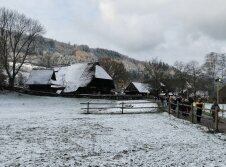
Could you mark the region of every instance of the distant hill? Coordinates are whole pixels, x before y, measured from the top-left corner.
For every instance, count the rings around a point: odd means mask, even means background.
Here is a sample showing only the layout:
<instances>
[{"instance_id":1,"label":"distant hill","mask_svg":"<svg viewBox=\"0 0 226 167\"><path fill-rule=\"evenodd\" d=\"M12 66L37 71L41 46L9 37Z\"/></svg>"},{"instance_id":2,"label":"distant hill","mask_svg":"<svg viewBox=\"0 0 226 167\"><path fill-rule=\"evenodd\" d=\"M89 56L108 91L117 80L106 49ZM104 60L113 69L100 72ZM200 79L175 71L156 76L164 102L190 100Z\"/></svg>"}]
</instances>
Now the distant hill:
<instances>
[{"instance_id":1,"label":"distant hill","mask_svg":"<svg viewBox=\"0 0 226 167\"><path fill-rule=\"evenodd\" d=\"M39 62L40 57L45 57L45 55L51 55L51 56L56 59L60 59L54 64L72 64L78 62L89 62L98 61L98 59L103 58L110 58L114 60L122 62L125 66L125 67L129 72L138 71L143 71L144 67L144 62L136 60L127 56L121 54L115 51L99 48L90 48L89 46L85 45L79 45L67 43L60 42L55 40L42 37L40 37L39 40L37 49L38 55L37 57L31 59L31 62L36 65L37 65L41 62Z\"/></svg>"}]
</instances>

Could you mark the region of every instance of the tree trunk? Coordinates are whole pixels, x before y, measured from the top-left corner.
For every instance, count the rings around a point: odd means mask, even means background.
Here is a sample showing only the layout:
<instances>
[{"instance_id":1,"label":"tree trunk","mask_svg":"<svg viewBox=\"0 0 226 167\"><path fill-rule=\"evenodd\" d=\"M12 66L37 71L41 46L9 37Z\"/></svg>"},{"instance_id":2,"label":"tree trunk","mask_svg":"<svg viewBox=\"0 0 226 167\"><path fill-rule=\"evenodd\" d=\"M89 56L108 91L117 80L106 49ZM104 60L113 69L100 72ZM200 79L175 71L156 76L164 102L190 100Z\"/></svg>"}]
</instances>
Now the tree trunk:
<instances>
[{"instance_id":1,"label":"tree trunk","mask_svg":"<svg viewBox=\"0 0 226 167\"><path fill-rule=\"evenodd\" d=\"M10 90L14 90L14 84L15 78L9 78L9 88Z\"/></svg>"}]
</instances>

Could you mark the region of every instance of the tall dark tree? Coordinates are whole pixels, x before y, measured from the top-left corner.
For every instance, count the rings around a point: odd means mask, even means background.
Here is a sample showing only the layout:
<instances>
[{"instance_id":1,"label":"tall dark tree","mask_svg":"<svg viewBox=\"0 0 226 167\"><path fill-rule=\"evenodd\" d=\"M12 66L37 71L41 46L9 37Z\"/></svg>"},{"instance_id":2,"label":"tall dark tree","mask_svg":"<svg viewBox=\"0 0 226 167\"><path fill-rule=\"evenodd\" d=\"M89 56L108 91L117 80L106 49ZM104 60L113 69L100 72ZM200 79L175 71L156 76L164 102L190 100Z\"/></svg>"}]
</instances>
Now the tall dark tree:
<instances>
[{"instance_id":1,"label":"tall dark tree","mask_svg":"<svg viewBox=\"0 0 226 167\"><path fill-rule=\"evenodd\" d=\"M3 68L1 58L0 60L0 90L2 90L2 89L5 85L6 76L5 75L3 72Z\"/></svg>"},{"instance_id":2,"label":"tall dark tree","mask_svg":"<svg viewBox=\"0 0 226 167\"><path fill-rule=\"evenodd\" d=\"M214 95L216 91L215 88L215 81L218 77L223 78L225 76L226 64L226 59L224 54L214 53L216 52L211 52L205 56L205 62L202 68L203 68L204 71L206 76L208 77L212 86L212 89L209 89L213 91L210 91L210 93L212 96Z\"/></svg>"},{"instance_id":3,"label":"tall dark tree","mask_svg":"<svg viewBox=\"0 0 226 167\"><path fill-rule=\"evenodd\" d=\"M186 65L185 63L176 61L174 64L175 69L176 67L175 74L175 78L176 82L174 83L175 85L179 90L181 93L184 89L188 89L188 70L187 72L188 68L187 70Z\"/></svg>"},{"instance_id":4,"label":"tall dark tree","mask_svg":"<svg viewBox=\"0 0 226 167\"><path fill-rule=\"evenodd\" d=\"M166 79L168 67L162 62L157 60L159 59L155 58L153 60L146 63L145 65L146 81L150 83L154 92L153 92L155 96L158 96L161 86L161 82Z\"/></svg>"},{"instance_id":5,"label":"tall dark tree","mask_svg":"<svg viewBox=\"0 0 226 167\"><path fill-rule=\"evenodd\" d=\"M27 57L33 53L34 53L35 48L36 44L36 40L38 36L44 33L44 29L42 25L37 21L27 17L23 14L19 14L17 11L11 10L4 8L0 8L0 51L1 49L0 55L0 59L1 59L3 63L3 67L6 72L9 79L9 85L13 90L15 78L19 72L21 68L27 59Z\"/></svg>"},{"instance_id":6,"label":"tall dark tree","mask_svg":"<svg viewBox=\"0 0 226 167\"><path fill-rule=\"evenodd\" d=\"M191 84L193 91L195 97L196 95L197 89L199 89L199 86L202 86L198 83L200 83L199 80L201 79L202 73L201 67L200 67L198 62L196 61L190 61L186 66L190 80L189 83L191 83Z\"/></svg>"},{"instance_id":7,"label":"tall dark tree","mask_svg":"<svg viewBox=\"0 0 226 167\"><path fill-rule=\"evenodd\" d=\"M109 58L102 58L98 60L100 61L99 62L102 67L107 71L114 81L115 81L116 87L120 87L125 85L126 84L127 84L129 76L128 77L128 73L124 66L125 65L121 62L116 61Z\"/></svg>"}]
</instances>

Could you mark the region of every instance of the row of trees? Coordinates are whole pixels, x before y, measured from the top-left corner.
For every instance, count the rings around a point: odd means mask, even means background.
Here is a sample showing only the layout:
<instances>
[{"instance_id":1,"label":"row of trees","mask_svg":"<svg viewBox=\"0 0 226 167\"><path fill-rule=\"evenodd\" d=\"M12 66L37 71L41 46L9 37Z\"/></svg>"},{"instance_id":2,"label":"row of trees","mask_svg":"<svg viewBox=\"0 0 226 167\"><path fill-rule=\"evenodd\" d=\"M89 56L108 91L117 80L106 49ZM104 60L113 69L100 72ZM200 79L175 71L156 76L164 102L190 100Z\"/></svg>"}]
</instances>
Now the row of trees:
<instances>
[{"instance_id":1,"label":"row of trees","mask_svg":"<svg viewBox=\"0 0 226 167\"><path fill-rule=\"evenodd\" d=\"M182 92L189 89L195 96L197 91L197 90L204 91L208 91L209 95L214 96L215 92L216 92L215 87L215 80L218 78L225 78L226 74L226 55L212 52L205 56L205 61L203 64L199 64L199 62L195 61L191 61L187 63L176 61L174 64L173 68L155 58L151 61L145 64L145 82L149 82L152 86L156 93L157 94L161 87L160 82L164 83L169 91L173 91Z\"/></svg>"},{"instance_id":2,"label":"row of trees","mask_svg":"<svg viewBox=\"0 0 226 167\"><path fill-rule=\"evenodd\" d=\"M145 67L143 71L133 72L128 72L122 62L118 61L108 58L103 58L99 59L99 62L112 77L116 83L116 86L121 87L126 85L132 81L138 81L152 84L153 94L157 95L159 94L163 84L168 91L169 91L182 93L189 90L189 92L196 96L197 91L208 92L208 94L212 96L216 93L215 84L216 84L215 80L219 77L223 79L226 74L226 54L210 53L205 56L205 60L203 64L199 64L199 62L195 61L191 61L187 63L176 61L173 66L169 66L169 65L155 58L148 62L144 63Z\"/></svg>"}]
</instances>

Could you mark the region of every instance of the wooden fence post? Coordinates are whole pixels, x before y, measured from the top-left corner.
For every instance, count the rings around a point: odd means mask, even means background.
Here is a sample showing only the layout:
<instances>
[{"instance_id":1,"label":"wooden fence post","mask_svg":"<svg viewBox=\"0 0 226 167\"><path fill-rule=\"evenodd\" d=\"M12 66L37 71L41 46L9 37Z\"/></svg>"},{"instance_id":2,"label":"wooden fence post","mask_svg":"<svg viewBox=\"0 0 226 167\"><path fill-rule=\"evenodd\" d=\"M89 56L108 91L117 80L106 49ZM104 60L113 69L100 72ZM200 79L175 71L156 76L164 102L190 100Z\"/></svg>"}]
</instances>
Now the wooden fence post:
<instances>
[{"instance_id":1,"label":"wooden fence post","mask_svg":"<svg viewBox=\"0 0 226 167\"><path fill-rule=\"evenodd\" d=\"M176 111L177 115L177 118L179 118L179 101L177 101Z\"/></svg>"},{"instance_id":2,"label":"wooden fence post","mask_svg":"<svg viewBox=\"0 0 226 167\"><path fill-rule=\"evenodd\" d=\"M224 118L224 104L222 107L222 118Z\"/></svg>"},{"instance_id":3,"label":"wooden fence post","mask_svg":"<svg viewBox=\"0 0 226 167\"><path fill-rule=\"evenodd\" d=\"M194 123L194 111L193 104L191 104L191 122Z\"/></svg>"},{"instance_id":4,"label":"wooden fence post","mask_svg":"<svg viewBox=\"0 0 226 167\"><path fill-rule=\"evenodd\" d=\"M124 104L124 102L122 102L122 109L121 107L122 111L122 115L123 114Z\"/></svg>"},{"instance_id":5,"label":"wooden fence post","mask_svg":"<svg viewBox=\"0 0 226 167\"><path fill-rule=\"evenodd\" d=\"M218 109L216 108L214 112L215 112L215 131L218 132L219 131L218 126L219 122L218 117Z\"/></svg>"},{"instance_id":6,"label":"wooden fence post","mask_svg":"<svg viewBox=\"0 0 226 167\"><path fill-rule=\"evenodd\" d=\"M171 106L170 99L169 99L168 103L169 107L168 105L168 111L170 115L171 113Z\"/></svg>"},{"instance_id":7,"label":"wooden fence post","mask_svg":"<svg viewBox=\"0 0 226 167\"><path fill-rule=\"evenodd\" d=\"M161 109L161 112L165 112L164 111L163 103L161 102L160 101L161 105L159 105Z\"/></svg>"},{"instance_id":8,"label":"wooden fence post","mask_svg":"<svg viewBox=\"0 0 226 167\"><path fill-rule=\"evenodd\" d=\"M87 104L87 114L89 114L89 101Z\"/></svg>"}]
</instances>

